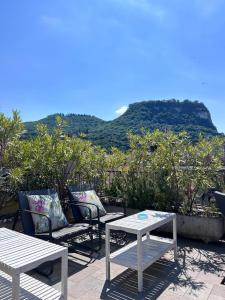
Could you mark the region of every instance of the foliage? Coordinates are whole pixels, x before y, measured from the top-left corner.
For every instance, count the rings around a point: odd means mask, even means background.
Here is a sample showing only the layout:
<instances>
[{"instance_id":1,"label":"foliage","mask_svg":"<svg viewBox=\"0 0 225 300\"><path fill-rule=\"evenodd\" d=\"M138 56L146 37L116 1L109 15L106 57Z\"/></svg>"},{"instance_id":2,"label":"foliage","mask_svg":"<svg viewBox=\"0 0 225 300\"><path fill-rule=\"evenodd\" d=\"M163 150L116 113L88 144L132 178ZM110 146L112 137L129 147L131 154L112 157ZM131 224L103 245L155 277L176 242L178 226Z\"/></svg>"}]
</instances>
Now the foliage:
<instances>
[{"instance_id":1,"label":"foliage","mask_svg":"<svg viewBox=\"0 0 225 300\"><path fill-rule=\"evenodd\" d=\"M95 129L105 123L104 121L96 117L87 115L73 114L63 115L65 114L55 114L48 116L45 118L38 121L31 122L27 122L26 121L25 126L27 130L24 134L23 136L25 139L35 137L38 133L37 129L37 125L40 124L46 125L48 129L49 133L53 133L54 130L57 125L57 118L60 117L64 122L62 130L65 134L70 136L74 135L78 136L82 133L87 134Z\"/></svg>"},{"instance_id":2,"label":"foliage","mask_svg":"<svg viewBox=\"0 0 225 300\"><path fill-rule=\"evenodd\" d=\"M19 115L17 111L13 111L13 113L12 118L7 118L4 114L0 113L0 191L1 195L0 200L0 209L5 206L7 202L11 199L10 187L9 185L8 174L5 168L4 167L4 161L5 155L9 147L14 147L16 144L21 134L23 129L23 125Z\"/></svg>"},{"instance_id":3,"label":"foliage","mask_svg":"<svg viewBox=\"0 0 225 300\"><path fill-rule=\"evenodd\" d=\"M19 190L29 190L54 187L58 190L61 200L65 199L65 189L67 184L82 183L95 183L101 191L126 198L130 207L144 209L152 209L192 214L195 199L210 187L215 186L219 189L223 183L219 172L224 154L224 139L220 137L206 139L201 136L194 144L186 132L182 132L177 134L172 131L165 132L158 130L152 132L141 129L139 135L130 131L128 134L129 148L126 152L114 147L108 152L102 148L94 145L89 141L81 138L64 135L65 124L60 115L56 117L56 127L49 132L47 124L37 124L37 136L27 140L19 139L19 134L22 129L20 118L17 113L13 120L16 124L14 132L10 130L10 136L7 140L2 161L4 168L8 170L10 189L13 193ZM6 124L2 116L1 129Z\"/></svg>"},{"instance_id":4,"label":"foliage","mask_svg":"<svg viewBox=\"0 0 225 300\"><path fill-rule=\"evenodd\" d=\"M140 135L142 128L152 131L159 129L164 132L170 130L177 133L186 130L193 140L197 140L198 138L199 132L202 132L207 138L218 134L216 129L211 120L210 114L208 110L203 104L196 101L193 102L186 100L182 102L173 99L166 101L145 101L131 104L126 112L121 116L111 121L107 122L93 116L69 114L69 115L58 114L46 117L38 122L31 122L25 123L27 131L23 138L27 138L35 136L36 132L35 127L39 122L47 125L50 133L52 133L56 125L56 116L59 116L67 122L63 129L65 134L77 136L81 133L85 133L85 139L91 140L93 143L109 150L113 146L126 151L129 147L129 142L127 136L128 129Z\"/></svg>"},{"instance_id":5,"label":"foliage","mask_svg":"<svg viewBox=\"0 0 225 300\"><path fill-rule=\"evenodd\" d=\"M3 167L3 161L4 155L9 145L14 143L17 141L21 134L23 129L23 125L20 117L17 111L13 111L13 115L11 119L7 117L2 113L0 113L0 168Z\"/></svg>"},{"instance_id":6,"label":"foliage","mask_svg":"<svg viewBox=\"0 0 225 300\"><path fill-rule=\"evenodd\" d=\"M197 143L193 144L185 132L178 134L171 132L164 133L157 130L152 133L144 131L142 135L129 134L130 149L127 153L127 160L123 164L123 170L114 177L113 192L118 189L118 194L123 195L129 202L130 206L142 209L148 208L157 210L174 211L188 214L192 212L194 200L209 188L213 186L220 188L223 183L220 175L218 171L222 165L224 139L218 137L208 140L201 138Z\"/></svg>"},{"instance_id":7,"label":"foliage","mask_svg":"<svg viewBox=\"0 0 225 300\"><path fill-rule=\"evenodd\" d=\"M40 124L37 125L37 130L38 134L35 138L28 140L21 140L17 142L17 144L9 148L5 157L5 165L10 171L11 186L14 191L19 190L29 190L45 188L57 188L58 191L62 199L65 197L65 188L68 183L76 181L76 174L80 172L84 175L84 180L89 180L97 174L101 174L101 170L104 169L104 159L105 151L97 147L93 147L89 141L85 141L78 138L74 138L63 135L63 124L62 120L58 115L56 128L54 129L52 134L49 133L46 125Z\"/></svg>"}]
</instances>

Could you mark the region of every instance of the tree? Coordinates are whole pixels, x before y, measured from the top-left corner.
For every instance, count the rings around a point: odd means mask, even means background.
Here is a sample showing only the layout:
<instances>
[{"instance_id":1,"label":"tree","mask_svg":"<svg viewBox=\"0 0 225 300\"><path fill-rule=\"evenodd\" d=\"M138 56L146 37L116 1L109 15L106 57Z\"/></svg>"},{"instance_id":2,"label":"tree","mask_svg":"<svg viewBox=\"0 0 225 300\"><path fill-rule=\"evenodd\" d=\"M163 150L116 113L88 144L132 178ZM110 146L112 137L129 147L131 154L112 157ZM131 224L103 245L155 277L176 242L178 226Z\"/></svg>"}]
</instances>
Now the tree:
<instances>
[{"instance_id":1,"label":"tree","mask_svg":"<svg viewBox=\"0 0 225 300\"><path fill-rule=\"evenodd\" d=\"M5 155L9 147L15 145L19 138L23 130L23 125L18 112L17 111L13 111L12 119L7 117L2 113L0 113L0 190L1 194L0 205L0 209L6 205L7 201L10 201L12 194L10 193L9 180L9 176L7 176L7 172L4 167L4 163Z\"/></svg>"},{"instance_id":2,"label":"tree","mask_svg":"<svg viewBox=\"0 0 225 300\"><path fill-rule=\"evenodd\" d=\"M18 112L17 111L13 111L13 115L11 119L7 117L2 113L0 113L0 168L4 166L3 165L4 155L6 150L9 145L16 142L19 138L22 133L24 127L21 119Z\"/></svg>"}]
</instances>

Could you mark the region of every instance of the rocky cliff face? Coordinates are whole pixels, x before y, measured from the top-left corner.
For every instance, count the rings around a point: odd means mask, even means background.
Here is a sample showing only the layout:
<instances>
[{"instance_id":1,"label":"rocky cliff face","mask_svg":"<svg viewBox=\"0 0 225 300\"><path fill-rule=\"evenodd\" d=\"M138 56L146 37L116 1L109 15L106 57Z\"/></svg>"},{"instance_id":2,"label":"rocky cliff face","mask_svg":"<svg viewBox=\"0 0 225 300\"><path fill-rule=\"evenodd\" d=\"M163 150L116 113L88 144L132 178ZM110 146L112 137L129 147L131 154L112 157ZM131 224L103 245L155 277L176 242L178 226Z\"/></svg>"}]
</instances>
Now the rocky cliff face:
<instances>
[{"instance_id":1,"label":"rocky cliff face","mask_svg":"<svg viewBox=\"0 0 225 300\"><path fill-rule=\"evenodd\" d=\"M147 101L131 104L125 114L121 116L121 117L111 122L116 122L121 121L125 122L129 119L133 118L137 121L143 122L149 125L162 124L165 126L174 125L178 125L186 126L196 125L205 127L208 129L212 129L216 134L217 130L212 122L211 118L210 113L203 103L196 102L192 102L187 100L182 102L175 100L162 101ZM136 124L138 127L138 122Z\"/></svg>"},{"instance_id":2,"label":"rocky cliff face","mask_svg":"<svg viewBox=\"0 0 225 300\"><path fill-rule=\"evenodd\" d=\"M211 119L210 114L208 112L204 111L198 111L200 112L196 112L196 116L202 119L208 120L206 119Z\"/></svg>"}]
</instances>

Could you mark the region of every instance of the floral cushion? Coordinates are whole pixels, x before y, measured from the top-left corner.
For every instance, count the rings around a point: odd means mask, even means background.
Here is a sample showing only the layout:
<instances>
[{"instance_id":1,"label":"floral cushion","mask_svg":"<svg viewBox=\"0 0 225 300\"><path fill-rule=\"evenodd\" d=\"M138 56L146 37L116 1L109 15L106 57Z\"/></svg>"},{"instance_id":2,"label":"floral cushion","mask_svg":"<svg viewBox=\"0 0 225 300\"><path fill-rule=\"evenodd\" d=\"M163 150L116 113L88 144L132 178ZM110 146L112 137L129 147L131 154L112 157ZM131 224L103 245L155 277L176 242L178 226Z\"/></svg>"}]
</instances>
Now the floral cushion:
<instances>
[{"instance_id":1,"label":"floral cushion","mask_svg":"<svg viewBox=\"0 0 225 300\"><path fill-rule=\"evenodd\" d=\"M52 223L52 230L54 230L62 228L68 226L68 223L66 218L62 210L62 209L59 198L57 193L49 195L27 195L27 197L30 209L31 210L35 212L42 213L46 215L51 219ZM48 221L46 217L34 214L32 214L32 217L35 228L35 232L38 233L48 232L49 230Z\"/></svg>"},{"instance_id":2,"label":"floral cushion","mask_svg":"<svg viewBox=\"0 0 225 300\"><path fill-rule=\"evenodd\" d=\"M99 207L99 211L100 217L106 215L106 212L99 198L94 190L90 190L88 191L76 192L72 192L72 194L75 200L80 202L84 202L84 204L87 202L92 203L98 206ZM96 207L93 205L86 204L87 207L91 209L92 217L93 218L97 218L98 215ZM89 210L84 207L79 207L79 210L82 216L82 217L86 218L89 217Z\"/></svg>"}]
</instances>

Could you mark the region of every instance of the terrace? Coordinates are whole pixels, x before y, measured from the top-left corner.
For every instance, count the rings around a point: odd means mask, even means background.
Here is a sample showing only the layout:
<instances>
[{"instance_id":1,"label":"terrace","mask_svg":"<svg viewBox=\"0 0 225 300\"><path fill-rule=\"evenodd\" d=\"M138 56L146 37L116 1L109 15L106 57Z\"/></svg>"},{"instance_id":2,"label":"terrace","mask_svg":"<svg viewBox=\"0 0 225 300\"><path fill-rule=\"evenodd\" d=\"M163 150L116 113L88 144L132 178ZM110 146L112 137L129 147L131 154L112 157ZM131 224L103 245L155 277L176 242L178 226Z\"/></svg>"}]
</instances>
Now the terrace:
<instances>
[{"instance_id":1,"label":"terrace","mask_svg":"<svg viewBox=\"0 0 225 300\"><path fill-rule=\"evenodd\" d=\"M137 282L137 272L116 264L111 263L111 282L107 283L106 279L105 264L105 248L104 243L100 252L89 256L89 252L83 251L75 251L69 248L68 261L68 299L72 300L79 299L115 299L121 300L134 299L209 299L221 300L225 298L225 287L224 283L225 269L225 240L221 239L220 241L208 244L203 242L184 238L178 238L178 259L175 263L173 259L173 253L171 250L160 259L144 271L144 289L142 293L138 293ZM35 271L28 272L31 276L57 289L60 289L60 262L56 261L53 274L48 277L39 274ZM122 247L112 241L111 248L112 252ZM129 234L128 239L129 243L134 240L134 236ZM11 227L11 223L4 223L1 226ZM81 240L81 244L87 244L87 241Z\"/></svg>"},{"instance_id":2,"label":"terrace","mask_svg":"<svg viewBox=\"0 0 225 300\"><path fill-rule=\"evenodd\" d=\"M7 213L7 207L12 204L11 213L17 211L19 202L21 224L17 223L16 230L11 232L14 244L7 242L7 231L1 231L0 240L3 246L0 250L0 265L4 272L6 265L18 276L18 272L24 272L55 288L61 289L60 260L54 263L53 273L47 277L31 271L44 262L67 255L67 248L72 240L81 244L73 248L68 247L68 277L65 262L61 265L65 272L64 278L68 285L68 299L112 299L116 300L151 299L225 299L225 260L224 219L219 209L224 213L220 206L211 196L216 195L212 187L217 186L217 190L224 191L224 178L221 168L224 164L224 139L216 138L211 140L201 139L196 143L192 143L184 133L176 134L169 132L155 132L129 136L130 148L127 152L122 152L117 149L109 153L82 139L71 137L62 138L60 125L51 135L44 126L37 137L29 141L18 140L18 134L6 141L7 147L2 147L0 180L1 206L1 214ZM111 251L118 250L119 256L110 258L122 265L111 263L111 282L105 281L109 272L106 272L108 247L107 230L110 226L128 232L128 236L112 237L111 244ZM79 204L86 205L88 201L86 192L91 190L71 191L70 187L83 186L93 184L91 194L95 200L100 201L94 211L89 208L77 215L73 209ZM114 211L114 216L118 213L119 205L124 203L124 211L116 225L109 219L105 222L100 223L99 212L102 204L106 208L112 195L116 201L105 213ZM164 244L159 241L152 242L149 232L170 239L172 230L168 226L168 220L173 222L173 235L170 243ZM135 217L135 224L122 217L128 216L146 210L155 211L146 220ZM100 231L103 235L103 245L100 251L90 253L90 249L80 249L81 245L92 247L92 242L98 247ZM52 223L54 219L54 208L57 208L58 217L63 223L52 231ZM15 235L19 237L22 254L18 262L14 255L18 255L13 247L18 245ZM50 247L53 251L48 253L47 243L39 238L54 242ZM11 222L1 222L0 227L12 228ZM35 213L50 221L40 219L36 221L31 217ZM13 299L18 300L18 277L16 277L16 291ZM176 240L175 227L178 234L178 248L176 261ZM154 258L147 262L151 254L148 248L154 251ZM106 236L100 229L106 222ZM165 215L161 212L167 212L167 222L161 222ZM127 267L131 262L139 272ZM28 276L24 283L34 282ZM16 231L25 232L27 236L21 236ZM162 231L154 231L163 224ZM92 241L92 230L97 230ZM61 248L55 243L61 243L66 248ZM36 252L29 251L29 247L34 247ZM71 235L81 231L81 236ZM137 246L132 244L135 240L139 240ZM74 203L70 198L74 191ZM142 268L144 271L142 292ZM146 240L142 243L142 237L146 235ZM24 217L28 225L24 226ZM8 293L6 299L12 299ZM64 234L68 239L62 240ZM29 235L40 237L35 239ZM66 290L64 284L61 291ZM153 150L151 145L157 145Z\"/></svg>"},{"instance_id":3,"label":"terrace","mask_svg":"<svg viewBox=\"0 0 225 300\"><path fill-rule=\"evenodd\" d=\"M116 299L120 300L135 299L171 299L175 300L184 299L201 299L220 300L225 299L225 286L221 284L225 273L225 254L224 249L225 245L224 241L208 245L201 242L184 239L179 239L178 243L179 247L179 258L177 264L172 261L172 253L169 253L150 267L144 273L144 290L143 294L138 294L137 289L137 272L112 264L112 281L110 285L105 284L105 249L103 248L100 256L90 263L84 256L70 253L69 260L68 295L71 300L78 299L82 300L89 299ZM50 280L52 284L56 285L59 278L57 269Z\"/></svg>"}]
</instances>

